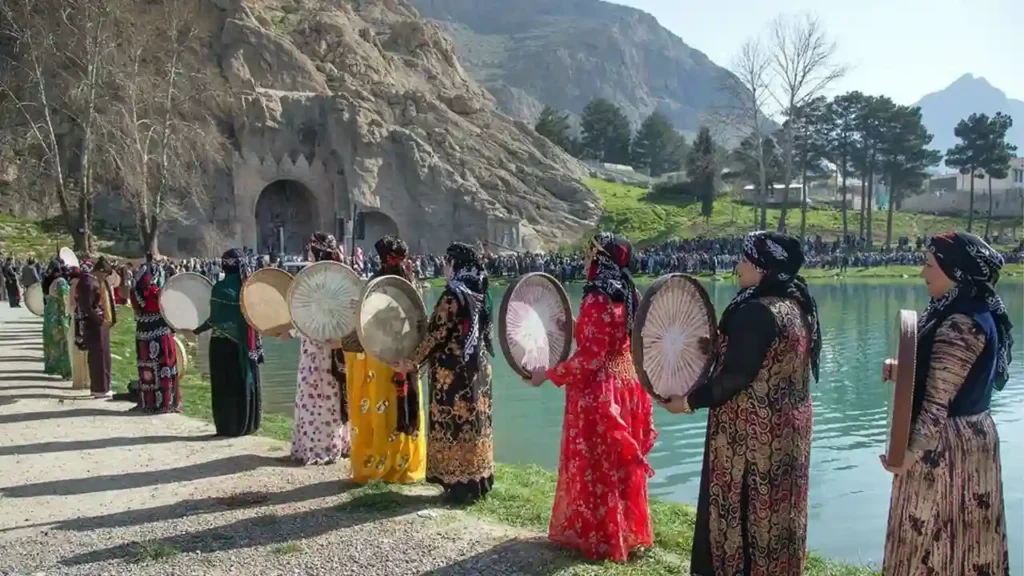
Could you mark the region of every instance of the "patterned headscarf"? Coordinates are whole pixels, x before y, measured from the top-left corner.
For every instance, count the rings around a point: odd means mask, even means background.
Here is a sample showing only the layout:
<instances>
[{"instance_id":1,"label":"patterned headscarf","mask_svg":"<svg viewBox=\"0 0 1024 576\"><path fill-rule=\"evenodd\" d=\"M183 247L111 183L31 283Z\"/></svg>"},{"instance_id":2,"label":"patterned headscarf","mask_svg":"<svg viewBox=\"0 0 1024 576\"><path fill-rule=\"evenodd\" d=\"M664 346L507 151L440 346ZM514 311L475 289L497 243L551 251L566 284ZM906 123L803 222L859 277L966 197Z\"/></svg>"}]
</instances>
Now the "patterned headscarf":
<instances>
[{"instance_id":1,"label":"patterned headscarf","mask_svg":"<svg viewBox=\"0 0 1024 576\"><path fill-rule=\"evenodd\" d=\"M463 360L469 362L478 348L479 342L482 336L486 352L493 356L493 347L490 334L492 311L492 304L488 291L488 277L479 254L468 244L457 242L450 245L446 252L446 259L452 264L452 275L445 288L454 295L459 303L459 314L463 316L463 332L466 336L463 348Z\"/></svg>"},{"instance_id":2,"label":"patterned headscarf","mask_svg":"<svg viewBox=\"0 0 1024 576\"><path fill-rule=\"evenodd\" d=\"M990 312L996 325L998 338L995 381L995 387L1001 391L1009 377L1008 365L1012 362L1012 326L1005 305L994 289L1004 262L1002 256L976 235L963 232L948 232L933 236L926 241L925 247L932 254L943 273L955 282L955 286L941 298L931 300L919 319L919 334L926 336L936 329L941 322L952 313L951 305L959 299L972 300L981 304Z\"/></svg>"},{"instance_id":3,"label":"patterned headscarf","mask_svg":"<svg viewBox=\"0 0 1024 576\"><path fill-rule=\"evenodd\" d=\"M340 262L342 258L338 248L338 243L336 239L333 235L322 232L315 232L309 239L306 244L305 250L307 254L307 259L314 262L334 260Z\"/></svg>"},{"instance_id":4,"label":"patterned headscarf","mask_svg":"<svg viewBox=\"0 0 1024 576\"><path fill-rule=\"evenodd\" d=\"M407 261L408 251L408 245L401 239L393 235L385 235L375 243L374 248L381 261L381 267L373 276L373 278L385 275L397 275L411 282L414 281L410 262Z\"/></svg>"},{"instance_id":5,"label":"patterned headscarf","mask_svg":"<svg viewBox=\"0 0 1024 576\"><path fill-rule=\"evenodd\" d=\"M587 273L587 281L583 288L584 294L604 294L614 302L621 302L625 304L627 313L626 324L627 333L632 335L635 313L640 301L629 267L632 259L632 246L625 238L609 233L599 233L592 238L591 243L596 252Z\"/></svg>"},{"instance_id":6,"label":"patterned headscarf","mask_svg":"<svg viewBox=\"0 0 1024 576\"><path fill-rule=\"evenodd\" d=\"M756 285L740 290L723 312L719 329L724 332L730 318L744 303L756 298L775 297L794 301L806 316L808 330L811 337L811 369L815 380L819 380L819 366L822 341L815 299L810 294L806 281L798 273L805 260L800 240L788 235L767 231L758 231L747 234L742 243L742 256L762 274L762 280Z\"/></svg>"},{"instance_id":7,"label":"patterned headscarf","mask_svg":"<svg viewBox=\"0 0 1024 576\"><path fill-rule=\"evenodd\" d=\"M146 253L146 262L142 268L134 286L137 302L141 305L147 300L147 296L154 297L159 297L160 290L164 287L166 277L164 268L154 261L154 257L152 253Z\"/></svg>"}]
</instances>

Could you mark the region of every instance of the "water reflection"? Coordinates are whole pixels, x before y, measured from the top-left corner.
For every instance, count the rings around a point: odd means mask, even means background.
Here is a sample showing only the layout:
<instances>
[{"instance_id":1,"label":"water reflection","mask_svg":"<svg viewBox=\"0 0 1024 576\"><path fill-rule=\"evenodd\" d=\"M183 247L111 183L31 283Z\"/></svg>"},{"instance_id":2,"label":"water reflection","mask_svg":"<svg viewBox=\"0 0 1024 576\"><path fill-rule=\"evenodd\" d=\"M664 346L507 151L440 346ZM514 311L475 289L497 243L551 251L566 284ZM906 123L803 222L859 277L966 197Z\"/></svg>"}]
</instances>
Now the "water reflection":
<instances>
[{"instance_id":1,"label":"water reflection","mask_svg":"<svg viewBox=\"0 0 1024 576\"><path fill-rule=\"evenodd\" d=\"M918 285L836 285L812 285L818 304L823 336L820 382L812 385L814 408L809 545L829 557L859 562L880 562L892 478L877 462L886 440L890 387L879 382L880 361L894 350L895 312L904 308L923 310L928 297ZM537 390L524 385L500 357L495 363L495 448L497 460L510 463L535 463L553 470L557 465L563 404L563 392L549 385ZM993 409L1002 440L1004 473L1013 573L1023 571L1021 527L1024 523L1024 459L1011 457L1024 448L1024 408L1024 320L1014 328L1016 363L1012 365L1010 383L994 398ZM696 499L704 442L705 415L674 416L656 408L656 424L660 435L650 460L657 473L651 483L651 493L660 497L693 503ZM264 372L266 411L291 414L299 343L266 342L267 362ZM1024 283L1010 277L999 290L1009 308L1010 318L1024 319ZM735 293L735 285L723 281L705 284L717 310L721 311ZM579 285L570 287L570 294L577 306L581 295ZM502 288L493 290L494 302L500 302ZM428 295L431 303L439 292Z\"/></svg>"}]
</instances>

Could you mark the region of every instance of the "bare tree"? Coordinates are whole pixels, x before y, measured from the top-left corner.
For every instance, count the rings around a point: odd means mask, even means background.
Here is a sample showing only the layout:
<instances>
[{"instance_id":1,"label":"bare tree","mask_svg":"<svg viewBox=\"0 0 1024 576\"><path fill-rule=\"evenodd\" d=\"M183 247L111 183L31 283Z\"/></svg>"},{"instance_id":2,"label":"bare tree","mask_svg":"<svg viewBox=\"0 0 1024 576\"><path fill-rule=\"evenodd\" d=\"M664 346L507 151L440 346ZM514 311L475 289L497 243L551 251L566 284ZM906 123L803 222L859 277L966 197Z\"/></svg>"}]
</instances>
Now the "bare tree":
<instances>
[{"instance_id":1,"label":"bare tree","mask_svg":"<svg viewBox=\"0 0 1024 576\"><path fill-rule=\"evenodd\" d=\"M827 86L843 76L846 71L845 67L834 63L837 44L831 41L817 18L808 14L796 17L782 16L775 19L771 27L771 67L774 78L772 89L773 98L778 106L788 118L795 118L798 112L807 102L820 94ZM789 190L793 172L794 122L788 122L783 126L782 144L784 164L782 204L777 229L781 231L785 230Z\"/></svg>"},{"instance_id":2,"label":"bare tree","mask_svg":"<svg viewBox=\"0 0 1024 576\"><path fill-rule=\"evenodd\" d=\"M197 58L199 42L195 20L196 1L178 0L164 3L161 17L150 23L121 16L122 48L119 56L116 84L123 98L112 105L105 136L106 152L122 196L133 210L144 248L157 254L159 233L166 221L188 221L191 213L202 208L209 176L214 169L222 165L226 144L218 133L214 120L204 112L201 100L208 86Z\"/></svg>"},{"instance_id":3,"label":"bare tree","mask_svg":"<svg viewBox=\"0 0 1024 576\"><path fill-rule=\"evenodd\" d=\"M763 143L770 130L772 122L766 111L771 105L769 78L771 67L771 60L759 37L754 37L745 42L733 61L731 69L732 74L727 77L722 87L726 94L727 105L718 115L720 119L741 133L741 137L755 143L752 149L756 156L755 160L759 174L759 187L755 194L755 202L759 212L759 217L755 214L754 228L764 229L766 222L767 177Z\"/></svg>"},{"instance_id":4,"label":"bare tree","mask_svg":"<svg viewBox=\"0 0 1024 576\"><path fill-rule=\"evenodd\" d=\"M53 189L60 209L78 250L93 252L92 231L93 170L99 104L107 59L115 44L109 33L110 10L106 0L15 0L0 3L0 53L4 63L4 73L0 75L0 89L8 106L15 111L17 121L6 127L26 142L26 153L20 160L30 164L35 174L44 173Z\"/></svg>"}]
</instances>

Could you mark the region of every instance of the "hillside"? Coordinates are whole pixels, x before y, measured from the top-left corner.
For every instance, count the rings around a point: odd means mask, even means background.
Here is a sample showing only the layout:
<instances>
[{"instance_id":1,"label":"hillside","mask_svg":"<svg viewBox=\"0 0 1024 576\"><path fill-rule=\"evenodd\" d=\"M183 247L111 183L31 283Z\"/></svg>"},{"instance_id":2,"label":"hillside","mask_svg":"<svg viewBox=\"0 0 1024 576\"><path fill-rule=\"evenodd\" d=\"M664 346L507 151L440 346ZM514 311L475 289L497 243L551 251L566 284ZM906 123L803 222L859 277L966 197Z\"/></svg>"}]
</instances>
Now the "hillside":
<instances>
[{"instance_id":1,"label":"hillside","mask_svg":"<svg viewBox=\"0 0 1024 576\"><path fill-rule=\"evenodd\" d=\"M712 216L706 224L700 213L700 203L662 197L648 193L646 189L594 179L589 179L586 184L601 196L604 210L598 224L600 228L622 234L641 246L676 237L710 236L714 237L743 235L750 231L755 219L755 207L737 202L726 196L716 199ZM893 229L894 238L905 236L913 238L950 230L966 230L966 219L896 212L894 216ZM826 239L836 238L842 234L841 211L829 208L808 209L807 232L809 236L819 234ZM873 224L873 236L877 247L885 240L886 213L875 213ZM848 214L849 229L856 232L859 225L859 214L851 210ZM798 228L800 215L797 211L790 211L791 227ZM778 210L768 210L767 222L775 222L778 218Z\"/></svg>"},{"instance_id":2,"label":"hillside","mask_svg":"<svg viewBox=\"0 0 1024 576\"><path fill-rule=\"evenodd\" d=\"M954 134L954 129L957 122L973 113L984 113L991 116L996 112L1002 112L1013 117L1015 122L1008 136L1008 140L1024 151L1024 101L1010 98L1004 92L990 84L986 79L969 74L965 74L943 90L925 95L915 105L921 107L924 122L929 131L935 135L931 147L944 153L958 141Z\"/></svg>"},{"instance_id":3,"label":"hillside","mask_svg":"<svg viewBox=\"0 0 1024 576\"><path fill-rule=\"evenodd\" d=\"M728 72L658 23L654 17L642 11L598 0L561 0L555 3L542 0L411 0L423 16L438 21L453 40L459 59L470 74L493 94L502 109L514 118L533 122L545 104L578 115L589 100L602 96L619 105L636 127L655 108L666 114L679 131L696 132L705 114L722 103L721 85Z\"/></svg>"}]
</instances>

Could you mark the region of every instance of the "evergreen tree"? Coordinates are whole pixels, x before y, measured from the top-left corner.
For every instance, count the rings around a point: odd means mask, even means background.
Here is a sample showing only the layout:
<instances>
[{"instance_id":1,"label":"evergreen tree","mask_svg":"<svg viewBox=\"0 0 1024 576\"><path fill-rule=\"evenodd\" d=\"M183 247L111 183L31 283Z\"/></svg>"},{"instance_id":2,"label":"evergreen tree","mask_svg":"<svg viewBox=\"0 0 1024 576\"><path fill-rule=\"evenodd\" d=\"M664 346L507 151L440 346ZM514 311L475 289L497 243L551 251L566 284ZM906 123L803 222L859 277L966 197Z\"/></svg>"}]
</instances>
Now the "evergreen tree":
<instances>
[{"instance_id":1,"label":"evergreen tree","mask_svg":"<svg viewBox=\"0 0 1024 576\"><path fill-rule=\"evenodd\" d=\"M571 127L568 113L558 111L546 105L535 124L535 131L570 154L574 155L578 153L579 142L571 134Z\"/></svg>"},{"instance_id":2,"label":"evergreen tree","mask_svg":"<svg viewBox=\"0 0 1024 576\"><path fill-rule=\"evenodd\" d=\"M1006 134L1013 124L1013 118L998 111L990 120L989 139L986 147L987 151L983 163L983 167L988 177L988 210L985 228L985 238L989 237L991 230L991 223L993 215L993 205L992 180L1007 178L1009 174L1010 160L1014 158L1017 147L1006 141Z\"/></svg>"},{"instance_id":3,"label":"evergreen tree","mask_svg":"<svg viewBox=\"0 0 1024 576\"><path fill-rule=\"evenodd\" d=\"M921 187L926 178L926 169L937 164L943 158L940 152L925 148L934 138L923 125L920 107L896 106L885 116L879 148L879 167L885 181L889 188L889 200L887 208L886 238L885 246L891 245L892 235L893 214L902 201L902 195L908 190Z\"/></svg>"},{"instance_id":4,"label":"evergreen tree","mask_svg":"<svg viewBox=\"0 0 1024 576\"><path fill-rule=\"evenodd\" d=\"M824 119L825 143L825 155L836 167L839 172L842 222L844 243L849 233L847 197L847 181L850 174L855 172L853 161L857 148L859 136L856 123L865 102L865 97L862 93L856 91L836 96L828 105Z\"/></svg>"},{"instance_id":5,"label":"evergreen tree","mask_svg":"<svg viewBox=\"0 0 1024 576\"><path fill-rule=\"evenodd\" d=\"M975 188L975 177L985 177L978 172L984 168L986 155L991 142L990 129L990 118L985 114L972 114L966 119L960 120L954 130L955 135L961 141L946 152L946 166L958 169L961 174L970 175L970 187L968 224L967 231L971 232L973 227Z\"/></svg>"},{"instance_id":6,"label":"evergreen tree","mask_svg":"<svg viewBox=\"0 0 1024 576\"><path fill-rule=\"evenodd\" d=\"M608 163L629 164L630 160L631 128L628 120L618 106L604 98L596 98L588 103L583 111L581 120L582 134L582 151L585 157Z\"/></svg>"},{"instance_id":7,"label":"evergreen tree","mask_svg":"<svg viewBox=\"0 0 1024 576\"><path fill-rule=\"evenodd\" d=\"M633 139L631 154L633 168L648 168L650 176L656 177L666 173L680 171L685 157L685 140L673 127L667 118L662 114L656 111L648 116L641 125Z\"/></svg>"},{"instance_id":8,"label":"evergreen tree","mask_svg":"<svg viewBox=\"0 0 1024 576\"><path fill-rule=\"evenodd\" d=\"M719 173L716 148L708 128L702 126L686 158L686 166L688 179L701 200L701 214L707 219L712 215L716 181Z\"/></svg>"}]
</instances>

